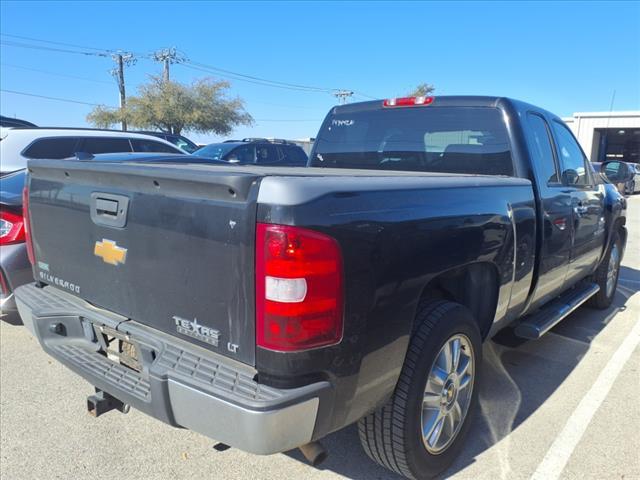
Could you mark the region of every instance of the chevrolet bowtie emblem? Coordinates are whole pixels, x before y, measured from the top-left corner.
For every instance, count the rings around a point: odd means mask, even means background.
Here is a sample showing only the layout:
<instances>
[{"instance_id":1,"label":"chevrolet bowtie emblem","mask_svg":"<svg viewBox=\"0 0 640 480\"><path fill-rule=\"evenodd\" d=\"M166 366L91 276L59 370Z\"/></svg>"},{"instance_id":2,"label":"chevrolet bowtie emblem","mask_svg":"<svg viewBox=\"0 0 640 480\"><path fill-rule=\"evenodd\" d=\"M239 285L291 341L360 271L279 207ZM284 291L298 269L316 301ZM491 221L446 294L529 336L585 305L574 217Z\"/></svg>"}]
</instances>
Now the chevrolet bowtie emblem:
<instances>
[{"instance_id":1,"label":"chevrolet bowtie emblem","mask_svg":"<svg viewBox=\"0 0 640 480\"><path fill-rule=\"evenodd\" d=\"M116 242L104 238L102 241L96 241L94 251L95 255L102 258L104 262L113 265L124 264L126 260L127 249L117 246Z\"/></svg>"}]
</instances>

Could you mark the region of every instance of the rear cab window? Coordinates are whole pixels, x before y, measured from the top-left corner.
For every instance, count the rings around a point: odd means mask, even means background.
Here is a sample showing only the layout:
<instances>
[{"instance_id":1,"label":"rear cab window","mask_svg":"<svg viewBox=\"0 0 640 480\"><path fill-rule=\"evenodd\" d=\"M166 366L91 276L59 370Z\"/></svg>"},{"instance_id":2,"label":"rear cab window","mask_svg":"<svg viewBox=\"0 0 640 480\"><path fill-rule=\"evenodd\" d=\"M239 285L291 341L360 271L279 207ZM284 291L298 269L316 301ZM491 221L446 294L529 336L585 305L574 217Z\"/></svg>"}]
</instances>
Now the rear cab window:
<instances>
[{"instance_id":1,"label":"rear cab window","mask_svg":"<svg viewBox=\"0 0 640 480\"><path fill-rule=\"evenodd\" d=\"M497 175L514 176L514 171L507 132L502 113L499 109L492 107L430 107L384 108L350 111L335 110L325 119L315 143L310 165L317 167L347 168Z\"/></svg>"}]
</instances>

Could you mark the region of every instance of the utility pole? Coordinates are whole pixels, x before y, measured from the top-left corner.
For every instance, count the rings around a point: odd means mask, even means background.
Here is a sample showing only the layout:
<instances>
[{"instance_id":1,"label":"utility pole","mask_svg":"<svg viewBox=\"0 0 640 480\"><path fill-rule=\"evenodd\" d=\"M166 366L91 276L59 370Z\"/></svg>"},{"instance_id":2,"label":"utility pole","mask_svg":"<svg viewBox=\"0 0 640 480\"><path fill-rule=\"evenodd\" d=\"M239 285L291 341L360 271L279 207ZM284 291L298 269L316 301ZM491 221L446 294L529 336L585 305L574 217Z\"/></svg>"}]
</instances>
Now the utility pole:
<instances>
[{"instance_id":1,"label":"utility pole","mask_svg":"<svg viewBox=\"0 0 640 480\"><path fill-rule=\"evenodd\" d=\"M339 103L342 105L347 103L347 99L351 97L354 93L353 91L345 90L337 90L333 92L334 96L339 99Z\"/></svg>"},{"instance_id":2,"label":"utility pole","mask_svg":"<svg viewBox=\"0 0 640 480\"><path fill-rule=\"evenodd\" d=\"M129 66L135 64L136 60L132 53L117 53L112 55L113 60L116 62L116 68L111 71L111 72L116 78L118 84L120 96L120 109L122 114L121 127L123 131L127 131L127 123L124 115L126 104L126 97L124 77L124 65Z\"/></svg>"},{"instance_id":3,"label":"utility pole","mask_svg":"<svg viewBox=\"0 0 640 480\"><path fill-rule=\"evenodd\" d=\"M155 61L163 63L163 82L167 83L170 79L170 64L184 63L187 59L184 55L180 54L175 47L161 49L153 53L153 58Z\"/></svg>"}]
</instances>

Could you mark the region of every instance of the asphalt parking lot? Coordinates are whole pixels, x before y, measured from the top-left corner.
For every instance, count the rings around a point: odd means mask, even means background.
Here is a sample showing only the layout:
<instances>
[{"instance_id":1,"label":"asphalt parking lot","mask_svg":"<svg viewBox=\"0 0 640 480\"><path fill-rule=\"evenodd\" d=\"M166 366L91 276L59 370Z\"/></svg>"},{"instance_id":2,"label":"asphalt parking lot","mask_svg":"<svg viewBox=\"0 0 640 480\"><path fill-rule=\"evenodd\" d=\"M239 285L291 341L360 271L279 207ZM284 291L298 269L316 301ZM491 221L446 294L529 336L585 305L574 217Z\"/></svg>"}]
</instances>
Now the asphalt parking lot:
<instances>
[{"instance_id":1,"label":"asphalt parking lot","mask_svg":"<svg viewBox=\"0 0 640 480\"><path fill-rule=\"evenodd\" d=\"M465 450L445 477L464 479L615 479L640 479L640 194L629 200L629 238L615 304L604 312L582 307L540 340L511 347L489 341L484 350L483 378L480 392L481 414L475 419ZM307 465L298 451L266 457L253 456L234 449L218 452L213 447L215 442L196 433L172 428L132 410L128 415L113 412L96 419L87 415L85 398L94 391L90 385L44 354L25 328L2 321L0 325L0 478L4 479L55 479L59 478L126 479L201 479L324 478L345 477L359 480L399 478L372 463L361 449L354 426L335 433L323 441L329 452L329 459L317 468Z\"/></svg>"}]
</instances>

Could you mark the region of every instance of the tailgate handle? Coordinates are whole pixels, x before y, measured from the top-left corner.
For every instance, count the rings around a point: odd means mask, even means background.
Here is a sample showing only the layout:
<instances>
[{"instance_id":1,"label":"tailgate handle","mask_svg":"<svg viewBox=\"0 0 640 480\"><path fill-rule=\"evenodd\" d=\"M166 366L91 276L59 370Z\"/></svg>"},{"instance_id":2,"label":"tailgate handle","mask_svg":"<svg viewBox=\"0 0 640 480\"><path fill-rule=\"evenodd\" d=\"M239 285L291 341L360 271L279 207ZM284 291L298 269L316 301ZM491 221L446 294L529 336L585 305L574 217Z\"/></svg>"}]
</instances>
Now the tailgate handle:
<instances>
[{"instance_id":1,"label":"tailgate handle","mask_svg":"<svg viewBox=\"0 0 640 480\"><path fill-rule=\"evenodd\" d=\"M109 200L101 198L96 198L96 210L98 215L104 215L117 216L118 210L118 202L113 200Z\"/></svg>"},{"instance_id":2,"label":"tailgate handle","mask_svg":"<svg viewBox=\"0 0 640 480\"><path fill-rule=\"evenodd\" d=\"M98 192L93 192L91 195L90 212L92 221L96 224L111 227L122 228L126 225L129 200L127 196Z\"/></svg>"}]
</instances>

